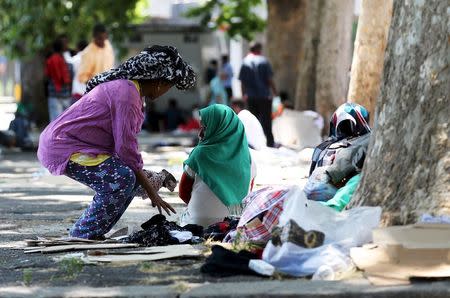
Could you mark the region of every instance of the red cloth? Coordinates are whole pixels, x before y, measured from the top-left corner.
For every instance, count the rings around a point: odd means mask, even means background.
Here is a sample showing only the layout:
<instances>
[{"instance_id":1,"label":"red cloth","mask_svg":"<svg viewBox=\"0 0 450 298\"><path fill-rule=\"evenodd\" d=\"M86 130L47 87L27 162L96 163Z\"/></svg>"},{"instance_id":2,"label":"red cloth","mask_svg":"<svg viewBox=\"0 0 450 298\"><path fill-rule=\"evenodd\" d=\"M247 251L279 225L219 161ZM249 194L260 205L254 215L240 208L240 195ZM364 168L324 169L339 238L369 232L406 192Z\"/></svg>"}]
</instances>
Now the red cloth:
<instances>
[{"instance_id":1,"label":"red cloth","mask_svg":"<svg viewBox=\"0 0 450 298\"><path fill-rule=\"evenodd\" d=\"M61 91L63 84L70 84L71 80L68 67L62 55L57 53L54 53L46 60L45 75L51 79L55 87L55 91L57 92Z\"/></svg>"},{"instance_id":2,"label":"red cloth","mask_svg":"<svg viewBox=\"0 0 450 298\"><path fill-rule=\"evenodd\" d=\"M185 124L181 124L177 127L183 131L187 131L188 132L194 130L199 130L201 127L200 122L197 120L193 118L192 118Z\"/></svg>"},{"instance_id":3,"label":"red cloth","mask_svg":"<svg viewBox=\"0 0 450 298\"><path fill-rule=\"evenodd\" d=\"M179 196L187 205L189 202L191 197L193 185L194 183L194 179L190 177L184 172L183 172L179 185Z\"/></svg>"}]
</instances>

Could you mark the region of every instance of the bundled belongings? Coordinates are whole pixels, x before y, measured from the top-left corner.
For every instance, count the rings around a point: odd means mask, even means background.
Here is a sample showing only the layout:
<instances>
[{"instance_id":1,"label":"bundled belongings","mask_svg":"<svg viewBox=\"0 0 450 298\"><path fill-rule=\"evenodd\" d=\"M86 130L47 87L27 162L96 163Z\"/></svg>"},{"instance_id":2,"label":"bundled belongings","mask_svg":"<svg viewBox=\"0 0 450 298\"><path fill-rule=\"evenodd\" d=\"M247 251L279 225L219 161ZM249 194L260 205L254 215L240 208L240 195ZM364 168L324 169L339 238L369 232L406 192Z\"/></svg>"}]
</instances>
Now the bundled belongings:
<instances>
[{"instance_id":1,"label":"bundled belongings","mask_svg":"<svg viewBox=\"0 0 450 298\"><path fill-rule=\"evenodd\" d=\"M281 186L269 186L249 194L243 201L244 209L236 230L229 233L225 239L225 241L230 242L234 240L238 235L242 237L244 241L248 241L256 243L266 244L270 237L270 232L274 226L275 227L278 222L279 217L283 209L283 203L291 187Z\"/></svg>"},{"instance_id":2,"label":"bundled belongings","mask_svg":"<svg viewBox=\"0 0 450 298\"><path fill-rule=\"evenodd\" d=\"M226 217L223 221L212 224L205 229L203 235L204 239L210 239L214 241L222 241L230 231L235 230L239 221L239 218L229 216L231 217Z\"/></svg>"},{"instance_id":3,"label":"bundled belongings","mask_svg":"<svg viewBox=\"0 0 450 298\"><path fill-rule=\"evenodd\" d=\"M191 224L183 227L178 226L175 222L171 222L167 220L163 214L157 214L141 225L142 230L133 233L123 240L125 243L137 243L146 246L156 246L171 245L183 243L198 243L204 241L201 237L203 233L203 227Z\"/></svg>"},{"instance_id":4,"label":"bundled belongings","mask_svg":"<svg viewBox=\"0 0 450 298\"><path fill-rule=\"evenodd\" d=\"M313 200L326 202L332 199L337 193L340 188L346 187L333 202L330 206L339 211L345 208L349 201L359 181L359 177L354 179L348 184L350 180L361 172L370 138L369 116L367 110L363 107L359 105L351 103L347 103L340 106L333 115L330 122L330 131L329 138L324 142L315 148L310 169L310 176L304 190L309 200Z\"/></svg>"},{"instance_id":5,"label":"bundled belongings","mask_svg":"<svg viewBox=\"0 0 450 298\"><path fill-rule=\"evenodd\" d=\"M292 187L286 197L277 227L273 228L271 239L263 251L263 260L275 267L277 271L294 276L308 276L318 273L331 271L333 276L325 279L337 279L347 272L353 269L349 256L350 247L362 245L371 241L371 230L379 225L381 213L381 207L360 207L349 210L338 212L317 202L308 200L302 190L298 187Z\"/></svg>"}]
</instances>

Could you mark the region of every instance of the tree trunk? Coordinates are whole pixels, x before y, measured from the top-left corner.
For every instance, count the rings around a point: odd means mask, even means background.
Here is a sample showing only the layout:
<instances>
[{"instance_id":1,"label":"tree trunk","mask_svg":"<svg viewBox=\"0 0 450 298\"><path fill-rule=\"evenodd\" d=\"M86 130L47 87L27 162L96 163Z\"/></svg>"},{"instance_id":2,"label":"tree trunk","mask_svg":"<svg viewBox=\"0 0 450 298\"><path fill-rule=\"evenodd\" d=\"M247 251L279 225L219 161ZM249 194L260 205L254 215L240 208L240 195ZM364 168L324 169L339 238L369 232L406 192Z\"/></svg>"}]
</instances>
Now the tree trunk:
<instances>
[{"instance_id":1,"label":"tree trunk","mask_svg":"<svg viewBox=\"0 0 450 298\"><path fill-rule=\"evenodd\" d=\"M450 214L450 176L449 125L450 105L449 101L450 87L448 44L449 4L445 1L415 1L399 0L394 2L393 15L384 65L384 71L379 99L377 104L376 125L372 138L361 181L354 199L353 205L375 205L383 207L385 224L405 224L415 222L418 216L427 212L438 214Z\"/></svg>"},{"instance_id":2,"label":"tree trunk","mask_svg":"<svg viewBox=\"0 0 450 298\"><path fill-rule=\"evenodd\" d=\"M298 75L296 78L296 89L294 105L296 110L315 110L316 78L316 67L318 59L318 50L322 20L324 4L325 0L317 0L315 1L305 1L305 19L303 33L303 40L299 55Z\"/></svg>"},{"instance_id":3,"label":"tree trunk","mask_svg":"<svg viewBox=\"0 0 450 298\"><path fill-rule=\"evenodd\" d=\"M386 47L389 28L392 16L392 0L363 0L361 13L359 17L352 64L351 71L351 77L348 96L348 101L357 103L367 108L371 116L371 124L373 124L373 117L377 99L379 92L384 60L384 55Z\"/></svg>"},{"instance_id":4,"label":"tree trunk","mask_svg":"<svg viewBox=\"0 0 450 298\"><path fill-rule=\"evenodd\" d=\"M327 0L323 10L322 23L320 31L320 41L318 47L316 82L316 92L315 96L316 104L316 111L322 115L325 119L326 126L324 132L328 131L328 120L339 105L345 102L349 79L348 75L351 64L351 39L353 12L353 0Z\"/></svg>"},{"instance_id":5,"label":"tree trunk","mask_svg":"<svg viewBox=\"0 0 450 298\"><path fill-rule=\"evenodd\" d=\"M31 59L23 60L21 64L21 74L22 96L21 101L26 104L31 106L31 113L30 118L40 127L47 125L49 121L47 99L45 96L44 73L44 65L45 59L43 55L38 54Z\"/></svg>"},{"instance_id":6,"label":"tree trunk","mask_svg":"<svg viewBox=\"0 0 450 298\"><path fill-rule=\"evenodd\" d=\"M300 55L300 51L303 41L303 33L305 26L306 11L305 8L310 0L267 0L268 15L267 32L267 40L269 41L266 46L268 58L272 65L274 70L274 81L277 87L280 92L286 92L290 99L294 99L295 93Z\"/></svg>"}]
</instances>

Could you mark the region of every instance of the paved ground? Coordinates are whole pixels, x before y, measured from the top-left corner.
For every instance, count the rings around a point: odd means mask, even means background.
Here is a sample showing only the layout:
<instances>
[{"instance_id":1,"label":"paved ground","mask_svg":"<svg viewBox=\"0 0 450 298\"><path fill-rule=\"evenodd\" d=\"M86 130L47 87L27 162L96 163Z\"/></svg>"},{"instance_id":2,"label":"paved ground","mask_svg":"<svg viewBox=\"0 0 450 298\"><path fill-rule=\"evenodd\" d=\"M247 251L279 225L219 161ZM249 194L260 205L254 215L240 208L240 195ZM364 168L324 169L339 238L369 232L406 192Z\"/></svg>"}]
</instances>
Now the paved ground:
<instances>
[{"instance_id":1,"label":"paved ground","mask_svg":"<svg viewBox=\"0 0 450 298\"><path fill-rule=\"evenodd\" d=\"M24 255L21 249L24 239L40 236L65 236L69 228L92 198L91 190L64 176L55 177L48 174L41 168L34 153L24 153L12 150L4 150L0 162L0 239L0 286L19 286L25 284L41 287L75 285L83 285L96 287L103 286L154 285L165 285L183 282L196 283L224 281L262 280L258 277L240 276L222 279L216 279L200 274L199 269L203 261L198 259L186 259L156 262L149 265L103 266L84 266L75 274L57 262L53 258L64 254L49 255L31 254ZM255 159L261 164L257 184L275 184L294 183L306 175L307 153L298 153L285 150L280 150L278 156L269 153L270 159L265 161L266 156L255 155ZM183 161L187 156L185 147L169 147L153 148L161 140L172 143L190 144L191 137L170 137L166 135L152 136L144 133L140 139L146 168L157 170L165 168L174 174L179 180ZM155 209L151 208L149 202L136 198L115 227L137 226L155 214ZM161 195L181 212L185 204L177 198L177 194L162 190ZM172 219L177 219L175 214Z\"/></svg>"},{"instance_id":2,"label":"paved ground","mask_svg":"<svg viewBox=\"0 0 450 298\"><path fill-rule=\"evenodd\" d=\"M92 198L92 193L89 189L66 177L54 177L46 174L40 166L34 153L24 153L12 150L4 150L0 158L0 297L180 297L298 297L450 297L450 284L445 282L417 284L410 286L383 288L372 287L359 273L353 279L341 282L314 282L302 279L275 280L249 276L237 276L219 279L201 274L199 269L204 259L182 259L130 265L84 265L70 264L66 267L53 258L64 254L43 255L39 254L22 254L23 239L39 236L63 236ZM275 153L257 154L254 157L258 165L257 187L269 184L303 184L307 174L310 151L296 152L281 150ZM186 146L153 148L159 142L189 144L192 138L161 135L152 136L144 133L139 137L146 168L157 170L165 168L180 178L182 161L187 157ZM156 213L147 201L136 199L115 227L138 226ZM183 202L177 198L177 194L162 191L161 195L180 211L184 208Z\"/></svg>"}]
</instances>

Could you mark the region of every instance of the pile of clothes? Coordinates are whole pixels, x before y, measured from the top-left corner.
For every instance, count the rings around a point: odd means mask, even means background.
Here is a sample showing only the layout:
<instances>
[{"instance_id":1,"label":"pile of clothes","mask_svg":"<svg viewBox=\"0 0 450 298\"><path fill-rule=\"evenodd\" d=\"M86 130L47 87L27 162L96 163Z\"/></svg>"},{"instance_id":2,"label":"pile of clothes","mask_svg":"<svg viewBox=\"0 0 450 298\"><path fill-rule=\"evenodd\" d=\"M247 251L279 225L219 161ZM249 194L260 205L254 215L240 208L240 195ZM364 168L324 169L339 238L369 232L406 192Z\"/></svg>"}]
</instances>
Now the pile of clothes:
<instances>
[{"instance_id":1,"label":"pile of clothes","mask_svg":"<svg viewBox=\"0 0 450 298\"><path fill-rule=\"evenodd\" d=\"M379 225L381 213L381 207L360 207L344 210L349 203L359 181L370 137L369 116L365 108L356 104L347 103L337 109L330 122L330 134L327 140L315 148L308 182L304 189L297 186L270 186L251 193L243 200L244 208L236 229L230 231L223 240L227 242L242 241L257 245L242 252L224 251L224 248L213 248L211 256L207 260L201 271L215 275L219 268L224 273L272 275L275 271L294 276L312 276L316 279L339 279L343 273L355 269L348 254L351 247L358 246L371 241L371 230ZM257 247L263 247L262 254Z\"/></svg>"}]
</instances>

